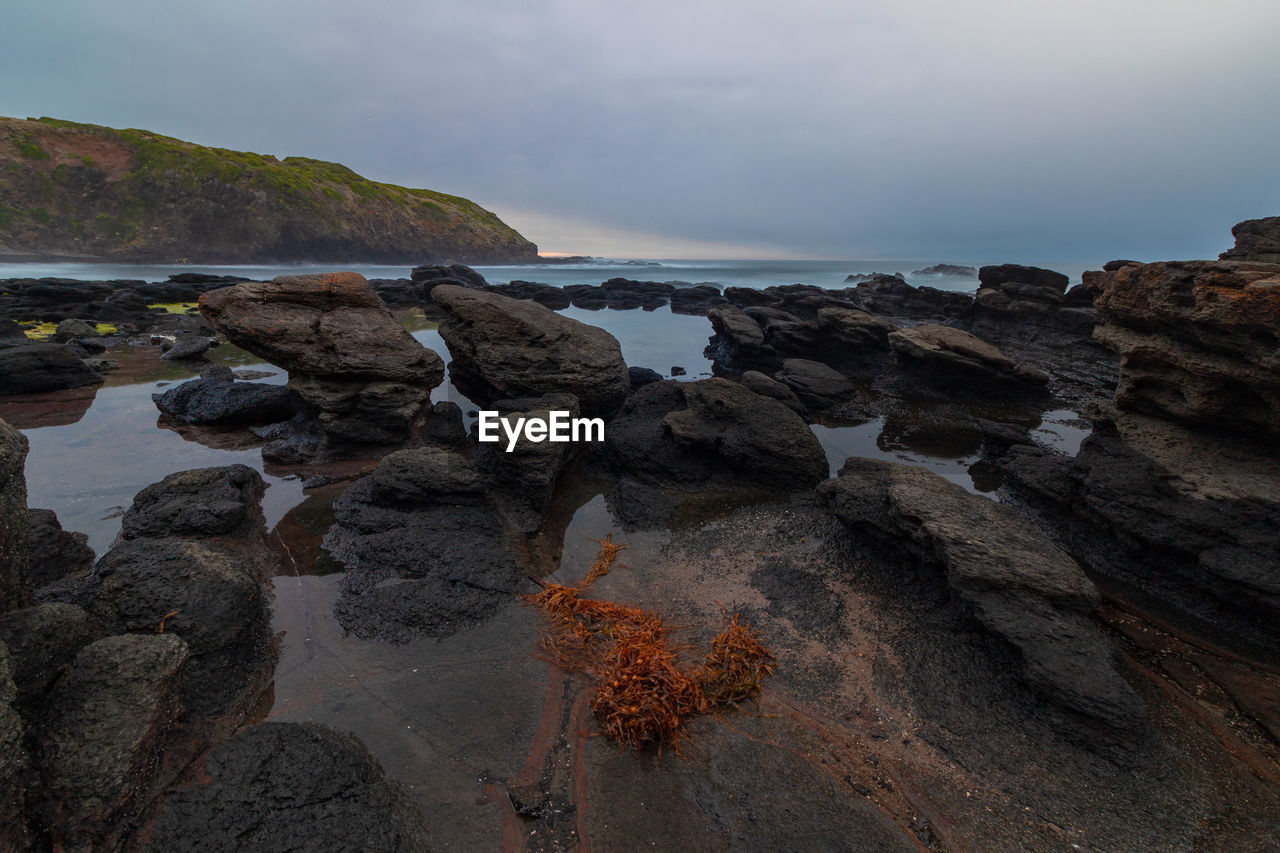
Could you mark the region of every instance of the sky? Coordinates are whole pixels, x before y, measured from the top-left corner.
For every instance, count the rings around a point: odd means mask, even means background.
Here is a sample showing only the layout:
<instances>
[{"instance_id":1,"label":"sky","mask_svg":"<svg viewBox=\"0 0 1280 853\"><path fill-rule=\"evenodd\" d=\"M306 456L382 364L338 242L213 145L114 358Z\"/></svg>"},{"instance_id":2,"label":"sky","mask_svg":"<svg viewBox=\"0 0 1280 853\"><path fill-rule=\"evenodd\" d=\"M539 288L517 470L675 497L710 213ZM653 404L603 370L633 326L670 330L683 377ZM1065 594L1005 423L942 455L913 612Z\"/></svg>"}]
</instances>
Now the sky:
<instances>
[{"instance_id":1,"label":"sky","mask_svg":"<svg viewBox=\"0 0 1280 853\"><path fill-rule=\"evenodd\" d=\"M1280 214L1280 4L1272 0L968 0L843 0L649 0L643 3L602 0L203 0L5 0L0 35L0 116L43 116L156 131L210 146L340 161L369 178L463 195L494 211L545 251L631 257L759 257L1099 263L1117 256L1145 260L1214 256L1232 245L1229 229L1238 220Z\"/></svg>"}]
</instances>

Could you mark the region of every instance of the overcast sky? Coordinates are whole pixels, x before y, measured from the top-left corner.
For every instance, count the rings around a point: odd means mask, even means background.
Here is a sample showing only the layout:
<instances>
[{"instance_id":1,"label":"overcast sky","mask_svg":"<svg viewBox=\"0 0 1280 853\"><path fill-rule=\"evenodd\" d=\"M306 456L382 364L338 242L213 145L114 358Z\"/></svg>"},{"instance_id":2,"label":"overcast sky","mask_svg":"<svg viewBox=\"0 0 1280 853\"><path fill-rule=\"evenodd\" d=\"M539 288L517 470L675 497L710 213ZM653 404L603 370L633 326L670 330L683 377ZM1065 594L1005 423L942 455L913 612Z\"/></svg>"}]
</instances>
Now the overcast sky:
<instances>
[{"instance_id":1,"label":"overcast sky","mask_svg":"<svg viewBox=\"0 0 1280 853\"><path fill-rule=\"evenodd\" d=\"M545 250L649 257L788 257L1101 263L1110 258L1212 257L1232 244L1228 228L1238 220L1280 213L1280 2L1269 0L946 1L568 0L204 0L5 0L0 28L0 113L140 127L209 145L340 161L370 178L461 194L493 210Z\"/></svg>"}]
</instances>

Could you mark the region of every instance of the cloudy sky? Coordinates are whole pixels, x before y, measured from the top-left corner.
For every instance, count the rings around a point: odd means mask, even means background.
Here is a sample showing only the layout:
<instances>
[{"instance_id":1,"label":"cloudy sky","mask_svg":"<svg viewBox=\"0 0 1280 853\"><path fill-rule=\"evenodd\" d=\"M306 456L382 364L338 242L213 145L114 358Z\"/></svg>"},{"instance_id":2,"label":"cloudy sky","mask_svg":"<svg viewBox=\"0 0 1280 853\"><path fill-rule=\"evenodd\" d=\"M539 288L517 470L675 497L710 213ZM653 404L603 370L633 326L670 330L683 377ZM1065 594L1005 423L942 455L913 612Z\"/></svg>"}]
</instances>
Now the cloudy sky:
<instances>
[{"instance_id":1,"label":"cloudy sky","mask_svg":"<svg viewBox=\"0 0 1280 853\"><path fill-rule=\"evenodd\" d=\"M465 195L494 210L546 251L653 257L781 257L1102 262L1110 258L1211 257L1231 244L1229 226L1240 219L1280 214L1280 7L1276 0L969 0L843 0L650 0L644 3L601 0L110 0L5 0L0 37L0 115L41 116L145 128L210 145L339 161L371 178Z\"/></svg>"}]
</instances>

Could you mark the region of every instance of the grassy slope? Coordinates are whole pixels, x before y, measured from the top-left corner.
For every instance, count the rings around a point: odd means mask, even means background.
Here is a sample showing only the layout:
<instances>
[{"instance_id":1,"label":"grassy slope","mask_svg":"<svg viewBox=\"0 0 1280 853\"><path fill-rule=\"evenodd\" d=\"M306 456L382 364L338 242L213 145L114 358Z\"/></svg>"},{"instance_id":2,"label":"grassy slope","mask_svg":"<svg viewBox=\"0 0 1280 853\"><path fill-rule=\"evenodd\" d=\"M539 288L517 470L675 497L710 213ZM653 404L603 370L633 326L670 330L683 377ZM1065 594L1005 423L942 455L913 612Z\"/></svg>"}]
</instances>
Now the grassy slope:
<instances>
[{"instance_id":1,"label":"grassy slope","mask_svg":"<svg viewBox=\"0 0 1280 853\"><path fill-rule=\"evenodd\" d=\"M412 262L450 258L471 262L532 259L537 249L492 213L462 197L370 181L339 164L300 157L284 158L205 147L142 130L120 130L47 118L23 120L0 117L0 251L37 254L83 254L122 260L217 262L329 260Z\"/></svg>"}]
</instances>

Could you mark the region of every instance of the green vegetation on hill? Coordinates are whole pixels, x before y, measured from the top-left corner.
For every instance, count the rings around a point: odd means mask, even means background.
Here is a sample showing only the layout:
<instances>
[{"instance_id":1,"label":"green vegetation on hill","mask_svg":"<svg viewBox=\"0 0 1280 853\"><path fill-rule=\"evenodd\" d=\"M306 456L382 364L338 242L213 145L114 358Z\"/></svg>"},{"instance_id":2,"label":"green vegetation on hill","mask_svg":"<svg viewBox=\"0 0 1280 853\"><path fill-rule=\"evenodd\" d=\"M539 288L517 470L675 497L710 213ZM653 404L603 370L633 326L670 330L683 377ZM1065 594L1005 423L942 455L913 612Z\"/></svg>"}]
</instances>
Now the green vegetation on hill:
<instances>
[{"instance_id":1,"label":"green vegetation on hill","mask_svg":"<svg viewBox=\"0 0 1280 853\"><path fill-rule=\"evenodd\" d=\"M223 263L310 261L412 263L451 260L467 263L528 261L536 257L536 247L489 211L462 197L370 181L342 165L303 157L277 157L208 147L137 129L116 129L47 118L22 120L0 117L0 252L41 255L93 256L124 261Z\"/></svg>"}]
</instances>

